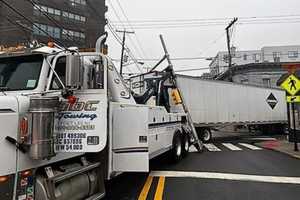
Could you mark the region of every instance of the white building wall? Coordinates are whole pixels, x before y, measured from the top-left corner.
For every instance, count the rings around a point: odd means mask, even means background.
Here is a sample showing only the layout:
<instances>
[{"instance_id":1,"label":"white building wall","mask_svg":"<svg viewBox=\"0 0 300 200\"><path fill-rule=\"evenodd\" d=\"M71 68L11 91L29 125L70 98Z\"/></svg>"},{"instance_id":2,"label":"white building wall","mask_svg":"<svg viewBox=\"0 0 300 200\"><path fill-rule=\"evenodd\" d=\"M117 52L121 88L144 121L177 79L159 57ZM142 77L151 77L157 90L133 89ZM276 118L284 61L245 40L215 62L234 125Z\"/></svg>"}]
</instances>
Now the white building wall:
<instances>
[{"instance_id":1,"label":"white building wall","mask_svg":"<svg viewBox=\"0 0 300 200\"><path fill-rule=\"evenodd\" d=\"M295 45L293 46L268 46L264 47L260 50L240 51L233 52L232 61L232 65L242 65L254 63L271 62L300 62L300 45ZM226 71L228 68L228 51L220 51L217 55L213 60L210 65L210 70L212 75L216 75Z\"/></svg>"},{"instance_id":2,"label":"white building wall","mask_svg":"<svg viewBox=\"0 0 300 200\"><path fill-rule=\"evenodd\" d=\"M262 53L264 58L264 62L296 62L300 60L300 54L299 56L300 50L300 46L274 46L270 47L263 47L262 49ZM279 60L275 58L273 58L277 56L279 56ZM276 55L277 54L279 55Z\"/></svg>"}]
</instances>

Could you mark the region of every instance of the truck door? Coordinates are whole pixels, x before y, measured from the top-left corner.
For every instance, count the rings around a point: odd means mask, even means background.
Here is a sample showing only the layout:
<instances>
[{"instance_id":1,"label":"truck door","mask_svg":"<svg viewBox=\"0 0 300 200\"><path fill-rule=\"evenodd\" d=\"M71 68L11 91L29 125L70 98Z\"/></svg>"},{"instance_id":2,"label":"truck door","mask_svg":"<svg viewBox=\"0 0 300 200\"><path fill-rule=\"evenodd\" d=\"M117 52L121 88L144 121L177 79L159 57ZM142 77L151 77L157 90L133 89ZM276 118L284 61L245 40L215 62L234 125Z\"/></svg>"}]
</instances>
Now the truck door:
<instances>
[{"instance_id":1,"label":"truck door","mask_svg":"<svg viewBox=\"0 0 300 200\"><path fill-rule=\"evenodd\" d=\"M125 105L114 103L110 105L112 120L111 118L112 142L112 171L117 172L127 172L131 171L140 172L144 172L149 171L149 161L148 138L148 108L134 105Z\"/></svg>"},{"instance_id":2,"label":"truck door","mask_svg":"<svg viewBox=\"0 0 300 200\"><path fill-rule=\"evenodd\" d=\"M55 119L54 133L56 137L55 144L55 152L75 152L79 153L94 152L100 152L106 147L107 137L107 86L106 82L107 78L107 72L106 65L102 63L101 57L90 57L90 59L94 60L94 63L88 63L82 55L81 61L86 63L82 67L84 68L83 81L83 86L79 89L74 91L74 95L76 98L76 102L71 103L64 99L60 102L60 112L56 114ZM57 76L52 73L48 87L52 91L63 89L61 83L65 84L66 72L66 56L62 55L55 63L55 69ZM59 76L60 82L58 79Z\"/></svg>"}]
</instances>

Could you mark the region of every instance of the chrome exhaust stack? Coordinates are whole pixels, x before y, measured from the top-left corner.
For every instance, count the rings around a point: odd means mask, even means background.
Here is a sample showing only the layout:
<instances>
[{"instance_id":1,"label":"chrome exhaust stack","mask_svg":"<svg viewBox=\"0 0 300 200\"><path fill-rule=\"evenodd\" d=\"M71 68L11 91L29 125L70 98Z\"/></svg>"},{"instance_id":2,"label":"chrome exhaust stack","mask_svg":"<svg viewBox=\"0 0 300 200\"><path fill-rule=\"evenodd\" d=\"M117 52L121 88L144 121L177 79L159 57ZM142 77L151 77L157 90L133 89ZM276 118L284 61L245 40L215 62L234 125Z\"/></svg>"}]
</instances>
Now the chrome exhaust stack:
<instances>
[{"instance_id":1,"label":"chrome exhaust stack","mask_svg":"<svg viewBox=\"0 0 300 200\"><path fill-rule=\"evenodd\" d=\"M59 97L31 97L30 99L29 116L31 120L31 133L29 142L30 146L30 150L29 154L32 159L37 160L48 159L55 156L54 147L54 114L58 111L59 101Z\"/></svg>"}]
</instances>

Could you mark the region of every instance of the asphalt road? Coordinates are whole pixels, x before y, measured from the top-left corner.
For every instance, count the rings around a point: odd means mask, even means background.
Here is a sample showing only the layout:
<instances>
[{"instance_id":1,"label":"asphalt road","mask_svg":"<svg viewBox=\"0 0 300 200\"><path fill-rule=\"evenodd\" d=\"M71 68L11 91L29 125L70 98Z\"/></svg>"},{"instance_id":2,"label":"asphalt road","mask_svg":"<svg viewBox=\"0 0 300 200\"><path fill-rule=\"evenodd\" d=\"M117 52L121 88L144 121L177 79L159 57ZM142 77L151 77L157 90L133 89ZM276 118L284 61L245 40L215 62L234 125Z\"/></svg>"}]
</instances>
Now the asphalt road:
<instances>
[{"instance_id":1,"label":"asphalt road","mask_svg":"<svg viewBox=\"0 0 300 200\"><path fill-rule=\"evenodd\" d=\"M197 200L201 199L210 200L270 200L296 200L300 199L300 160L288 156L284 154L264 149L253 149L253 145L260 138L241 135L240 137L236 136L230 137L218 137L210 144L217 148L205 148L204 153L189 153L189 155L177 164L170 163L165 155L151 161L151 173L125 173L109 183L106 200L158 200L162 199L167 200ZM250 145L250 146L243 146L243 144ZM228 143L232 145L224 146Z\"/></svg>"}]
</instances>

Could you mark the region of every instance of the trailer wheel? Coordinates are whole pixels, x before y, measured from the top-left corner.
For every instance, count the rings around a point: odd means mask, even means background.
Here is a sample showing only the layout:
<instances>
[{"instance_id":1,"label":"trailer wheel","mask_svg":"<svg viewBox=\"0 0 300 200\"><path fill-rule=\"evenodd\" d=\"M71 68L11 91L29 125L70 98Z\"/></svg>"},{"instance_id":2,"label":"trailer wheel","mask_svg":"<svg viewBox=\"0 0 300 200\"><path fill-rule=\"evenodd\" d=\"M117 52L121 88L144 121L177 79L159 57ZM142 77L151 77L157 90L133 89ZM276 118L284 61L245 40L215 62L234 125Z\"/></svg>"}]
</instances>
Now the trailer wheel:
<instances>
[{"instance_id":1,"label":"trailer wheel","mask_svg":"<svg viewBox=\"0 0 300 200\"><path fill-rule=\"evenodd\" d=\"M204 143L207 143L211 141L212 137L212 135L210 129L203 129L202 134L202 139Z\"/></svg>"},{"instance_id":2,"label":"trailer wheel","mask_svg":"<svg viewBox=\"0 0 300 200\"><path fill-rule=\"evenodd\" d=\"M182 156L183 152L182 143L182 139L181 135L179 131L178 131L174 134L173 139L173 141L171 153L171 159L175 162L176 162L180 161L183 155Z\"/></svg>"},{"instance_id":3,"label":"trailer wheel","mask_svg":"<svg viewBox=\"0 0 300 200\"><path fill-rule=\"evenodd\" d=\"M190 145L189 140L189 136L186 134L185 133L182 137L182 147L183 153L182 151L182 156L185 157L188 155L189 151L189 147Z\"/></svg>"}]
</instances>

